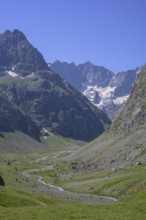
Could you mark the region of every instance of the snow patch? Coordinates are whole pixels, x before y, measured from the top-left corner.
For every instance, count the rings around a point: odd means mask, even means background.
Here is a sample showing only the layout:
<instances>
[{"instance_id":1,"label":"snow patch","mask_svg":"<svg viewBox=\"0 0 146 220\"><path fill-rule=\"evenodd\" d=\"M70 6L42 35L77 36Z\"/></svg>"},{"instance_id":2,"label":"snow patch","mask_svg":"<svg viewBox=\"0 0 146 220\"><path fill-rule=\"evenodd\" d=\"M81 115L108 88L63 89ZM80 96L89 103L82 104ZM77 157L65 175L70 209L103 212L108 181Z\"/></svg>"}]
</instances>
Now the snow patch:
<instances>
[{"instance_id":1,"label":"snow patch","mask_svg":"<svg viewBox=\"0 0 146 220\"><path fill-rule=\"evenodd\" d=\"M108 87L104 88L100 87L97 87L97 85L93 86L89 85L88 87L87 85L87 88L83 93L90 101L94 103L94 99L96 94L96 92L98 92L101 99L99 103L98 104L94 104L98 107L102 107L104 106L113 104L114 92L116 87Z\"/></svg>"},{"instance_id":2,"label":"snow patch","mask_svg":"<svg viewBox=\"0 0 146 220\"><path fill-rule=\"evenodd\" d=\"M7 74L13 77L14 77L18 76L19 75L11 70L6 72L9 73Z\"/></svg>"},{"instance_id":3,"label":"snow patch","mask_svg":"<svg viewBox=\"0 0 146 220\"><path fill-rule=\"evenodd\" d=\"M43 131L50 136L54 136L55 135L47 130L48 129L43 128ZM44 136L45 140L47 136L45 134Z\"/></svg>"},{"instance_id":4,"label":"snow patch","mask_svg":"<svg viewBox=\"0 0 146 220\"><path fill-rule=\"evenodd\" d=\"M115 98L114 95L114 94L116 87L111 87L109 86L105 88L99 87L98 88L96 84L95 86L88 85L86 89L83 93L94 105L100 109L106 108L111 106L111 107L115 105L120 105L126 101L129 97L129 95L119 97ZM95 103L95 96L97 92L98 92L101 99L99 103Z\"/></svg>"},{"instance_id":5,"label":"snow patch","mask_svg":"<svg viewBox=\"0 0 146 220\"><path fill-rule=\"evenodd\" d=\"M20 76L22 77L19 76L16 72L14 72L15 67L13 67L10 71L6 71L8 74L9 75L13 77L19 77L22 79L28 78L31 77L35 77L33 76L35 75L33 71L31 74L24 77Z\"/></svg>"},{"instance_id":6,"label":"snow patch","mask_svg":"<svg viewBox=\"0 0 146 220\"><path fill-rule=\"evenodd\" d=\"M105 99L109 98L113 98L114 96L114 92L116 87L110 87L102 88L100 87L95 90L98 91L101 98Z\"/></svg>"}]
</instances>

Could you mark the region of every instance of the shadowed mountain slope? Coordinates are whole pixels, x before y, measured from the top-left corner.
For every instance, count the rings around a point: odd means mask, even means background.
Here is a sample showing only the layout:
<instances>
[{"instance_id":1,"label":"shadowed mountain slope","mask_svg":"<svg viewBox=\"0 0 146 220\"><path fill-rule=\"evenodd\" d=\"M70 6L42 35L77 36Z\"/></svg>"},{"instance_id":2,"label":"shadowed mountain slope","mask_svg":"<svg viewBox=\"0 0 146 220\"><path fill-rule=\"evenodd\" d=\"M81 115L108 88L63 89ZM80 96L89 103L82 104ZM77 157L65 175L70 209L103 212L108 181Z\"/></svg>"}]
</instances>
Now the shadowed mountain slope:
<instances>
[{"instance_id":1,"label":"shadowed mountain slope","mask_svg":"<svg viewBox=\"0 0 146 220\"><path fill-rule=\"evenodd\" d=\"M105 131L106 126L111 123L107 116L101 111L91 104L86 97L85 97L64 80L57 74L50 70L43 57L38 50L31 45L26 38L23 33L18 30L14 30L13 32L7 31L0 35L0 88L7 97L7 99L30 119L40 131L44 128L48 129L48 131L64 136L87 141L91 140ZM21 126L19 128L14 126L14 129L22 131ZM17 117L15 117L16 121L17 124ZM23 126L19 119L20 124Z\"/></svg>"}]
</instances>

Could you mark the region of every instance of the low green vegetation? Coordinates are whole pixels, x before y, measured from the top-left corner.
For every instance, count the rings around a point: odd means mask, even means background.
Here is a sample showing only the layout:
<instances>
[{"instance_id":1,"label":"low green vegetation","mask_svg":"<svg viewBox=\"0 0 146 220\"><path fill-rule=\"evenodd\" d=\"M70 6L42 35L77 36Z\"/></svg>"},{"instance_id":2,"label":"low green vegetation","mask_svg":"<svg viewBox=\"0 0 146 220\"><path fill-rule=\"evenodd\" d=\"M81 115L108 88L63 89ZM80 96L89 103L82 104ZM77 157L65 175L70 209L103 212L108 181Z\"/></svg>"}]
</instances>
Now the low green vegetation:
<instances>
[{"instance_id":1,"label":"low green vegetation","mask_svg":"<svg viewBox=\"0 0 146 220\"><path fill-rule=\"evenodd\" d=\"M78 146L82 146L87 142L80 141L76 141L70 138L66 138L62 136L61 136L54 135L50 136L45 139L43 135L41 139L42 142L50 147L51 150L52 148L54 152L55 151L66 150L68 148L72 149Z\"/></svg>"},{"instance_id":2,"label":"low green vegetation","mask_svg":"<svg viewBox=\"0 0 146 220\"><path fill-rule=\"evenodd\" d=\"M139 167L131 168L126 170L113 173L107 172L107 175L102 176L100 175L94 175L94 179L92 175L86 177L86 176L79 178L81 177L75 178L79 180L69 182L71 183L66 184L66 188L69 190L84 193L88 193L100 195L110 196L118 198L121 198L122 195L124 199L124 195L132 188L132 189L136 189L142 186L146 180L145 177L145 171L146 173L145 167L141 166Z\"/></svg>"},{"instance_id":3,"label":"low green vegetation","mask_svg":"<svg viewBox=\"0 0 146 220\"><path fill-rule=\"evenodd\" d=\"M6 188L5 191L9 196L3 196L4 189L0 186L0 194L3 199L0 199L0 219L7 220L14 220L18 219L21 220L30 219L41 220L39 219L46 220L69 220L76 219L81 220L85 219L90 220L110 220L108 219L115 220L138 220L145 219L146 217L145 200L146 202L146 192L142 190L133 194L132 197L128 198L124 201L113 204L93 206L89 205L85 205L62 200L46 198L47 197L36 197L30 198L31 196L27 194L17 192Z\"/></svg>"},{"instance_id":4,"label":"low green vegetation","mask_svg":"<svg viewBox=\"0 0 146 220\"><path fill-rule=\"evenodd\" d=\"M71 167L69 166L69 162L66 163L60 160L61 156L65 154L65 147L62 151L50 151L26 153L21 153L17 154L13 153L0 153L0 175L4 178L6 186L4 187L0 186L0 219L5 220L22 220L26 219L45 220L66 220L77 219L81 220L85 219L90 220L110 220L140 220L146 218L146 211L145 207L146 197L146 183L145 174L146 170L144 165L133 167L115 172L109 171L105 171L90 173L83 176L75 176L70 179L62 179L63 174L69 175L71 171ZM97 205L91 205L73 202L68 198L64 199L54 198L46 195L39 190L41 184L37 182L36 177L39 175L43 176L44 180L48 183L61 186L70 191L109 196L118 198L117 202L111 204ZM36 171L28 173L29 177L22 175L23 172L32 170L35 169ZM43 170L43 168L52 165L52 170Z\"/></svg>"},{"instance_id":5,"label":"low green vegetation","mask_svg":"<svg viewBox=\"0 0 146 220\"><path fill-rule=\"evenodd\" d=\"M7 187L0 187L0 206L3 207L24 207L28 206L27 207L36 205L40 204L39 201L35 201L30 194L27 193L22 191L15 190L11 188Z\"/></svg>"}]
</instances>

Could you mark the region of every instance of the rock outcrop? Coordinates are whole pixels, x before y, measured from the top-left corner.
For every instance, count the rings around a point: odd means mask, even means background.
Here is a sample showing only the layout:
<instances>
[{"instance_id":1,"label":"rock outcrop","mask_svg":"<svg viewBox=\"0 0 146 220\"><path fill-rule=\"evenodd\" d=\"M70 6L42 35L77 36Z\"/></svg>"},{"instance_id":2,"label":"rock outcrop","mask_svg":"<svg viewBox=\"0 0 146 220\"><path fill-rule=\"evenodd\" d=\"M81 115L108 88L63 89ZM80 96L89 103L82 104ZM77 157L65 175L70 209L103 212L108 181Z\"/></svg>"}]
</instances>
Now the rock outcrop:
<instances>
[{"instance_id":1,"label":"rock outcrop","mask_svg":"<svg viewBox=\"0 0 146 220\"><path fill-rule=\"evenodd\" d=\"M0 186L5 186L4 180L0 175Z\"/></svg>"}]
</instances>

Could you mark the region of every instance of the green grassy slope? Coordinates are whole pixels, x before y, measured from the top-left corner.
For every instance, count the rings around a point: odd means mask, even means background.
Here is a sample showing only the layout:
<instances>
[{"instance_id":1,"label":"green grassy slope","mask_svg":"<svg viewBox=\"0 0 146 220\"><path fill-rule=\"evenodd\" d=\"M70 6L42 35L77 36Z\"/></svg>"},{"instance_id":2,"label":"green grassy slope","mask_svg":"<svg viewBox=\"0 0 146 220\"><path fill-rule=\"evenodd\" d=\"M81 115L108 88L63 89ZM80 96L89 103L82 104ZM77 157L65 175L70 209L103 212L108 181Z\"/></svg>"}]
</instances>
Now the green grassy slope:
<instances>
[{"instance_id":1,"label":"green grassy slope","mask_svg":"<svg viewBox=\"0 0 146 220\"><path fill-rule=\"evenodd\" d=\"M26 219L33 220L69 220L76 219L81 220L85 219L90 220L132 220L137 220L146 219L146 211L145 207L146 199L146 192L145 165L133 167L115 172L103 171L93 173L89 173L83 176L77 176L63 180L58 174L57 184L62 186L66 184L78 183L70 188L71 191L78 191L92 194L112 196L118 198L118 202L112 204L98 205L89 205L76 202L72 202L68 199L65 200L57 198L52 198L36 190L34 192L33 189L36 185L35 176L40 175L44 176L44 180L49 180L48 177L49 176L51 183L55 184L56 179L53 178L53 174L58 170L46 171L40 169L50 163L60 165L59 170L60 175L67 171L67 172L71 172L70 167L68 167L66 171L63 169L67 167L68 163L63 168L63 162L59 161L60 157L59 151L57 152L58 156L57 161L53 157L52 150L51 152L47 151L48 152L16 153L0 153L0 175L4 178L6 185L5 187L0 186L0 219L5 220L22 220ZM31 173L31 178L33 185L29 185L30 181L27 181L27 178L21 175L24 170L35 169L39 168L40 172ZM44 155L49 159L43 160ZM91 186L94 190L90 191ZM67 185L65 189L69 189Z\"/></svg>"},{"instance_id":2,"label":"green grassy slope","mask_svg":"<svg viewBox=\"0 0 146 220\"><path fill-rule=\"evenodd\" d=\"M30 196L26 194L26 195L22 194L22 196L14 191L7 189L4 190L8 192L3 202L0 199L0 219L7 220L24 220L28 219L31 220L33 219L38 220L42 219L43 220L70 220L74 219L83 220L83 219L92 220L96 219L97 220L138 220L145 219L146 217L145 200L146 202L146 191L142 191L135 193L132 197L128 199L123 202L115 203L117 204L103 205L96 206L77 204L66 201L54 199L45 198L39 197L37 202L36 198L30 199ZM0 186L0 197L4 198L4 191Z\"/></svg>"},{"instance_id":3,"label":"green grassy slope","mask_svg":"<svg viewBox=\"0 0 146 220\"><path fill-rule=\"evenodd\" d=\"M15 152L28 152L35 151L46 150L50 148L47 145L43 144L42 143L37 141L29 136L21 132L15 131L17 132L8 132L2 133L2 136L0 136L0 151Z\"/></svg>"}]
</instances>

